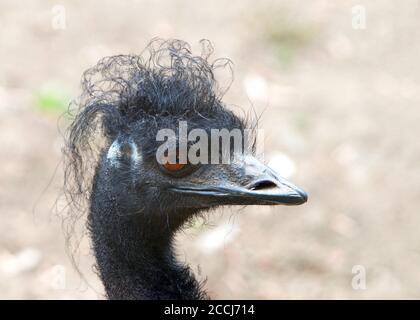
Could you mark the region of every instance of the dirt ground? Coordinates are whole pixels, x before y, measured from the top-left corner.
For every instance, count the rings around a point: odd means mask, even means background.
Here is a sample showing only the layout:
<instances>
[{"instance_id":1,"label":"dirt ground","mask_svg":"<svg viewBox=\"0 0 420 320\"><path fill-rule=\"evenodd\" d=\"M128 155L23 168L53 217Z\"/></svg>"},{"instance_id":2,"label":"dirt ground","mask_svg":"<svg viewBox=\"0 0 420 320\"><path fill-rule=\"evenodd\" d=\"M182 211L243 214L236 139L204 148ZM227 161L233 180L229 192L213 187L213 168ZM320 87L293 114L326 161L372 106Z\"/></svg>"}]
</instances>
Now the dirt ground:
<instances>
[{"instance_id":1,"label":"dirt ground","mask_svg":"<svg viewBox=\"0 0 420 320\"><path fill-rule=\"evenodd\" d=\"M93 261L87 240L81 245L79 266L88 285L73 268L65 251L64 238L54 204L62 189L61 147L63 142L58 130L62 105L79 95L80 74L103 56L124 53L139 53L153 36L184 39L197 49L201 38L211 39L215 47L215 57L230 57L234 62L235 80L225 100L232 108L253 109L262 114L260 125L265 131L265 160L310 194L308 203L300 207L263 207L231 208L215 213L205 225L198 223L178 236L179 253L192 267L201 279L208 277L207 288L213 298L265 299L342 298L420 298L420 213L420 104L420 69L418 59L420 52L420 3L416 1L252 1L248 0L220 1L21 1L3 0L0 5L0 157L3 161L0 169L0 299L103 299L103 289L91 267ZM366 21L355 21L355 13L366 12Z\"/></svg>"}]
</instances>

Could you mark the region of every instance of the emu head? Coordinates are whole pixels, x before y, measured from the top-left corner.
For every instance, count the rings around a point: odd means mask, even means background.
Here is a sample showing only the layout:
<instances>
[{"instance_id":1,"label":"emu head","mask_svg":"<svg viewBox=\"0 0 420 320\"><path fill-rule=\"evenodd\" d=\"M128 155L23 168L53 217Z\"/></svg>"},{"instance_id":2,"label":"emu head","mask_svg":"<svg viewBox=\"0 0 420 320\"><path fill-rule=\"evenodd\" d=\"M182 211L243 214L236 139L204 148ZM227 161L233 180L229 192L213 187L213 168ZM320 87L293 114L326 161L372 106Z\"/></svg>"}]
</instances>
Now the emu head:
<instances>
[{"instance_id":1,"label":"emu head","mask_svg":"<svg viewBox=\"0 0 420 320\"><path fill-rule=\"evenodd\" d=\"M193 213L201 209L224 205L296 205L304 203L307 199L305 192L284 179L256 158L254 141L245 121L227 109L221 100L222 95L213 74L216 68L229 63L225 60L208 61L208 53L193 57L187 44L178 40L166 41L155 40L147 49L148 56L118 56L106 58L84 74L84 92L76 118L70 130L70 149L73 154L76 181L83 179L82 168L86 167L81 151L88 146L92 151L94 132L100 132L105 143L101 150L97 172L98 179L109 186L107 190L120 206L137 211L153 207L168 211ZM239 141L235 140L231 133L239 134ZM227 139L221 138L220 133L228 134ZM198 156L199 161L191 159L191 155ZM162 153L162 147L166 143L167 150ZM211 51L209 44L205 42L206 49Z\"/></svg>"}]
</instances>

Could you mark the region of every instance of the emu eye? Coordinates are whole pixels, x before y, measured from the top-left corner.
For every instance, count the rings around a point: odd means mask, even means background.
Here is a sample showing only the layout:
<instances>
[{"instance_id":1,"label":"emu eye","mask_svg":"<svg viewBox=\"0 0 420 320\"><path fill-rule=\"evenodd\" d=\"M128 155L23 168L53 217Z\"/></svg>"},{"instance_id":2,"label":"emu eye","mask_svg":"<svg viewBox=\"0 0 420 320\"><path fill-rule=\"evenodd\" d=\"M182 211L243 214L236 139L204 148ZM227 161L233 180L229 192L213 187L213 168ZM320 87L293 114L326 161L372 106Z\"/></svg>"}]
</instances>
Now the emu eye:
<instances>
[{"instance_id":1,"label":"emu eye","mask_svg":"<svg viewBox=\"0 0 420 320\"><path fill-rule=\"evenodd\" d=\"M176 172L186 167L186 164L176 163L170 163L169 161L165 163L164 162L163 166L165 169L171 172Z\"/></svg>"},{"instance_id":2,"label":"emu eye","mask_svg":"<svg viewBox=\"0 0 420 320\"><path fill-rule=\"evenodd\" d=\"M168 173L175 176L181 176L185 175L189 173L193 170L193 166L192 166L188 163L180 163L179 156L179 154L177 153L175 162L171 162L169 158L170 157L165 157L160 161L160 165L164 172Z\"/></svg>"}]
</instances>

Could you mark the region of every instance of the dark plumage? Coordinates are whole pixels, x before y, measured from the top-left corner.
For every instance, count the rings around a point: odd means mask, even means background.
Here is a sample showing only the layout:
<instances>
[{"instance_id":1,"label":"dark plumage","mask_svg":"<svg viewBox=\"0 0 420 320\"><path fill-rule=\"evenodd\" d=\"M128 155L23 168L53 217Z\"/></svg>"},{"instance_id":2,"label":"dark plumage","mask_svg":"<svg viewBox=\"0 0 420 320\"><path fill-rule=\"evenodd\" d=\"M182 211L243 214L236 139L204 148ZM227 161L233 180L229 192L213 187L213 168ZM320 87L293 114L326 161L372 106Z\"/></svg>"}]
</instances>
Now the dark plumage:
<instances>
[{"instance_id":1,"label":"dark plumage","mask_svg":"<svg viewBox=\"0 0 420 320\"><path fill-rule=\"evenodd\" d=\"M208 297L186 266L176 261L172 248L172 241L176 232L190 219L199 212L221 205L244 204L299 204L307 201L304 192L279 177L269 169L252 157L253 148L245 149L241 161L230 164L200 164L180 176L166 172L156 160L156 151L161 142L155 140L159 128L177 129L179 121L187 121L188 129L201 128L208 132L213 128L239 129L242 133L246 128L246 122L226 109L221 100L222 94L214 77L215 68L230 65L229 60L219 59L212 63L208 61L212 49L208 41L202 41L203 51L201 56L193 56L187 43L177 40L164 41L155 39L141 55L123 55L104 58L94 68L85 71L82 82L83 93L77 104L76 113L67 135L65 151L66 167L66 193L73 215L71 221L75 221L84 211L88 211L88 230L91 237L100 277L104 284L108 298L115 299L200 299Z\"/></svg>"}]
</instances>

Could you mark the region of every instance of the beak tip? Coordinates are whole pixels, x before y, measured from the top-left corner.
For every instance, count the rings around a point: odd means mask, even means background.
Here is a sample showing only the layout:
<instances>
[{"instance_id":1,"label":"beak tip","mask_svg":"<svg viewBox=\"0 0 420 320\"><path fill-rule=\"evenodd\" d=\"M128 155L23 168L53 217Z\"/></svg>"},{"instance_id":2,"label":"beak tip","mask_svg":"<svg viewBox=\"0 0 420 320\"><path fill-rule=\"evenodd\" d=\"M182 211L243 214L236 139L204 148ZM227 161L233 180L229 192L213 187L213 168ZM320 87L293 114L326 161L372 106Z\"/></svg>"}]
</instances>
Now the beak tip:
<instances>
[{"instance_id":1,"label":"beak tip","mask_svg":"<svg viewBox=\"0 0 420 320\"><path fill-rule=\"evenodd\" d=\"M300 205L306 203L308 199L308 195L305 191L301 189L296 187L294 191L296 192L297 196L296 198L298 199L296 204Z\"/></svg>"},{"instance_id":2,"label":"beak tip","mask_svg":"<svg viewBox=\"0 0 420 320\"><path fill-rule=\"evenodd\" d=\"M302 204L303 203L307 202L308 198L308 194L304 191L303 190L299 190L299 194L302 200Z\"/></svg>"}]
</instances>

